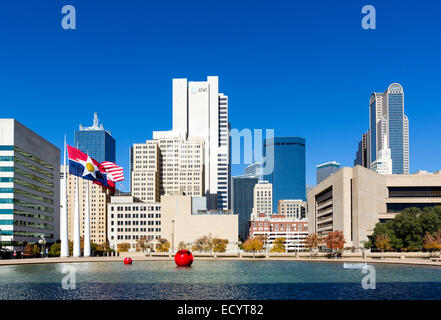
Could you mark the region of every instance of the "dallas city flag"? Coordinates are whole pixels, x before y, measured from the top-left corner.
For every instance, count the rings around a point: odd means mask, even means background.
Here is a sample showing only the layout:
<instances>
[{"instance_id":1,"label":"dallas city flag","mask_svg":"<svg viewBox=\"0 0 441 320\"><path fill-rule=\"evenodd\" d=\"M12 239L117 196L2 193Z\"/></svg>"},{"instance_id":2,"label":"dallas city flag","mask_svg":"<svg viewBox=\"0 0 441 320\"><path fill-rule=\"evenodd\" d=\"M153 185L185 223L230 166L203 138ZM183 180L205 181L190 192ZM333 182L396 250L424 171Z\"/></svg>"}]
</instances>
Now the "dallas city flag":
<instances>
[{"instance_id":1,"label":"dallas city flag","mask_svg":"<svg viewBox=\"0 0 441 320\"><path fill-rule=\"evenodd\" d=\"M115 188L115 183L107 178L107 174L105 168L99 163L97 161L81 151L68 145L67 145L69 164L69 173L84 179L90 180L97 184L114 192Z\"/></svg>"}]
</instances>

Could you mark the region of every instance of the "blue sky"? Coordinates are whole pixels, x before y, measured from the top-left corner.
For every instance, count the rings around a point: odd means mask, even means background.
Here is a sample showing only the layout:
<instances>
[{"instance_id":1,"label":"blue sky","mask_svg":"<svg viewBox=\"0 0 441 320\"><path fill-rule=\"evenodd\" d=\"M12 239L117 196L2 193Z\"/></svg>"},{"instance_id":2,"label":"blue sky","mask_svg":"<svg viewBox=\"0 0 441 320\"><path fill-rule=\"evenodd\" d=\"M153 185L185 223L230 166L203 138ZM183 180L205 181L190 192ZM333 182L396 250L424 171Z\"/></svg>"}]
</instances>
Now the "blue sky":
<instances>
[{"instance_id":1,"label":"blue sky","mask_svg":"<svg viewBox=\"0 0 441 320\"><path fill-rule=\"evenodd\" d=\"M96 0L92 1L17 1L0 2L0 118L15 118L61 148L65 132L71 144L78 124L90 125L95 111L117 141L117 162L129 169L129 145L151 138L153 130L170 130L172 125L171 102L172 77L187 77L192 80L204 80L207 75L220 75L220 91L229 96L231 127L257 129L275 128L275 136L300 136L306 138L307 184L315 184L315 165L334 160L351 167L362 132L368 129L368 104L371 91L384 91L391 82L401 82L405 91L405 111L410 121L410 159L411 173L421 169L432 171L441 169L441 141L440 137L441 119L441 41L440 4L436 1L241 1L109 1ZM75 5L77 13L77 30L61 29L61 7L68 4ZM361 29L361 8L367 4L375 5L377 30ZM241 173L239 168L233 166L233 174ZM128 191L128 179L124 187Z\"/></svg>"}]
</instances>

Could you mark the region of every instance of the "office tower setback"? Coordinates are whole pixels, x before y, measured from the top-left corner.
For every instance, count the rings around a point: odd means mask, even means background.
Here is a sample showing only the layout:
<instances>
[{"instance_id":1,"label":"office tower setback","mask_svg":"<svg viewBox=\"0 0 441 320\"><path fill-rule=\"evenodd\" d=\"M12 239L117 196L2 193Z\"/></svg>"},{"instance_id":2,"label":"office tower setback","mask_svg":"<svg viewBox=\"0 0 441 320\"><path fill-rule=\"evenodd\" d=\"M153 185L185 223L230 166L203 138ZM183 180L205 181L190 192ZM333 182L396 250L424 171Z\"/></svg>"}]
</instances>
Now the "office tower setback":
<instances>
[{"instance_id":1,"label":"office tower setback","mask_svg":"<svg viewBox=\"0 0 441 320\"><path fill-rule=\"evenodd\" d=\"M354 166L359 165L363 167L367 168L371 167L368 161L368 146L370 134L370 133L369 129L368 132L362 134L362 138L358 145L358 149L356 154L356 158L354 161Z\"/></svg>"},{"instance_id":2,"label":"office tower setback","mask_svg":"<svg viewBox=\"0 0 441 320\"><path fill-rule=\"evenodd\" d=\"M265 167L273 168L272 172L264 172L264 179L273 184L273 209L277 208L279 199L296 199L305 200L306 180L305 155L305 139L298 137L275 137L273 141L265 138L264 145L264 157L267 151L274 154L273 163Z\"/></svg>"},{"instance_id":3,"label":"office tower setback","mask_svg":"<svg viewBox=\"0 0 441 320\"><path fill-rule=\"evenodd\" d=\"M334 161L330 162L329 162L321 164L317 166L316 167L316 183L317 185L331 175L336 172L340 169L340 164Z\"/></svg>"},{"instance_id":4,"label":"office tower setback","mask_svg":"<svg viewBox=\"0 0 441 320\"><path fill-rule=\"evenodd\" d=\"M87 184L89 184L89 194L88 192L90 208L90 239L92 243L101 244L108 240L107 233L107 204L110 200L110 192L104 188L96 184L89 180L83 179L77 179L77 177L68 173L67 176L67 199L68 233L68 237L71 242L74 238L74 208L75 198L76 182L78 181L80 224L80 237L84 239L85 227L85 209L86 200L85 196L86 192ZM60 171L60 184L63 185L64 177L64 166L61 164Z\"/></svg>"},{"instance_id":5,"label":"office tower setback","mask_svg":"<svg viewBox=\"0 0 441 320\"><path fill-rule=\"evenodd\" d=\"M80 123L79 130L74 131L74 147L89 155L92 158L99 162L108 161L115 162L116 158L115 139L112 137L110 132L104 129L103 124L100 125L99 122L97 113L94 113L94 118L92 127L83 127Z\"/></svg>"},{"instance_id":6,"label":"office tower setback","mask_svg":"<svg viewBox=\"0 0 441 320\"><path fill-rule=\"evenodd\" d=\"M387 135L384 135L384 140L382 144L382 149L379 151L377 160L374 161L371 165L371 170L372 170L380 174L392 174L392 166L391 151L389 147L388 146L387 139Z\"/></svg>"},{"instance_id":7,"label":"office tower setback","mask_svg":"<svg viewBox=\"0 0 441 320\"><path fill-rule=\"evenodd\" d=\"M253 217L257 217L262 215L269 216L273 214L273 185L267 181L259 181L254 188L254 192Z\"/></svg>"},{"instance_id":8,"label":"office tower setback","mask_svg":"<svg viewBox=\"0 0 441 320\"><path fill-rule=\"evenodd\" d=\"M249 233L249 224L250 218L253 210L254 200L254 188L260 179L256 176L249 175L243 175L239 176L232 177L232 185L231 183L232 191L232 209L235 214L238 214L239 224L239 237L241 241L245 241Z\"/></svg>"},{"instance_id":9,"label":"office tower setback","mask_svg":"<svg viewBox=\"0 0 441 320\"><path fill-rule=\"evenodd\" d=\"M171 131L153 133L153 139L161 139L180 138L186 140L196 139L204 141L204 155L202 159L204 167L204 189L202 193L207 197L209 209L228 209L229 200L230 168L229 144L228 97L219 92L218 76L209 76L206 81L195 82L184 79L173 79L173 127Z\"/></svg>"},{"instance_id":10,"label":"office tower setback","mask_svg":"<svg viewBox=\"0 0 441 320\"><path fill-rule=\"evenodd\" d=\"M60 150L56 147L29 129L13 119L0 119L0 241L2 249L22 251L28 243L33 244L39 241L40 236L44 236L48 244L54 243L59 239L60 195L59 175L60 163Z\"/></svg>"},{"instance_id":11,"label":"office tower setback","mask_svg":"<svg viewBox=\"0 0 441 320\"><path fill-rule=\"evenodd\" d=\"M261 164L259 163L255 163L248 166L244 169L244 175L249 176L255 176L259 178L260 180L262 177L261 168Z\"/></svg>"},{"instance_id":12,"label":"office tower setback","mask_svg":"<svg viewBox=\"0 0 441 320\"><path fill-rule=\"evenodd\" d=\"M379 158L379 151L383 149L384 137L386 135L391 153L392 165L392 174L409 174L409 124L407 116L404 113L404 92L402 86L397 83L392 83L384 93L372 93L370 100L370 139L369 162L370 165Z\"/></svg>"}]
</instances>

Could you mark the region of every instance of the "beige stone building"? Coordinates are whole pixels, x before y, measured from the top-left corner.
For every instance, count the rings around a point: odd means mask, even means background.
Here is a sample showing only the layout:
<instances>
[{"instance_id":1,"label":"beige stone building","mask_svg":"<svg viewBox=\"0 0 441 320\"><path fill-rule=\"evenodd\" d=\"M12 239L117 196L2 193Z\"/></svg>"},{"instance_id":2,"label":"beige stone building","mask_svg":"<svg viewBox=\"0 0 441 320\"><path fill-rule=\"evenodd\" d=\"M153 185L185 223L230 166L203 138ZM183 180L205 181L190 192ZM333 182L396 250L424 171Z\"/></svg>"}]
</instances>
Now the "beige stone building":
<instances>
[{"instance_id":1,"label":"beige stone building","mask_svg":"<svg viewBox=\"0 0 441 320\"><path fill-rule=\"evenodd\" d=\"M254 186L253 209L253 216L256 217L262 214L268 216L273 213L273 209L272 205L273 201L273 185L267 181L260 181Z\"/></svg>"},{"instance_id":2,"label":"beige stone building","mask_svg":"<svg viewBox=\"0 0 441 320\"><path fill-rule=\"evenodd\" d=\"M204 195L204 142L200 139L192 139L184 140L180 138L160 138L149 140L144 144L134 144L131 152L132 170L132 188L133 196L145 202L160 202L160 195L171 194L169 195L182 194L199 197Z\"/></svg>"},{"instance_id":3,"label":"beige stone building","mask_svg":"<svg viewBox=\"0 0 441 320\"><path fill-rule=\"evenodd\" d=\"M195 210L196 202L189 196L161 196L162 232L161 237L169 240L172 244L172 248L176 250L179 243L182 242L192 245L196 239L210 234L214 238L228 239L229 243L226 251L237 251L238 231L238 215L229 210L225 211L209 211Z\"/></svg>"},{"instance_id":4,"label":"beige stone building","mask_svg":"<svg viewBox=\"0 0 441 320\"><path fill-rule=\"evenodd\" d=\"M89 183L90 215L90 238L93 243L101 244L107 241L107 204L110 199L110 193L104 188L86 179L78 178L79 186L79 199L80 221L80 237L84 237L85 199L85 193L87 185ZM74 216L75 193L77 177L68 173L67 193L68 215L68 239L73 242ZM64 176L64 166L60 167L61 184L63 184Z\"/></svg>"},{"instance_id":5,"label":"beige stone building","mask_svg":"<svg viewBox=\"0 0 441 320\"><path fill-rule=\"evenodd\" d=\"M323 236L334 230L342 231L347 242L345 246L361 247L372 233L376 223L394 218L396 214L409 207L417 207L422 208L430 206L441 205L441 172L429 173L423 171L409 175L382 175L358 165L354 168L344 167L323 181L308 193L308 210L309 232Z\"/></svg>"}]
</instances>

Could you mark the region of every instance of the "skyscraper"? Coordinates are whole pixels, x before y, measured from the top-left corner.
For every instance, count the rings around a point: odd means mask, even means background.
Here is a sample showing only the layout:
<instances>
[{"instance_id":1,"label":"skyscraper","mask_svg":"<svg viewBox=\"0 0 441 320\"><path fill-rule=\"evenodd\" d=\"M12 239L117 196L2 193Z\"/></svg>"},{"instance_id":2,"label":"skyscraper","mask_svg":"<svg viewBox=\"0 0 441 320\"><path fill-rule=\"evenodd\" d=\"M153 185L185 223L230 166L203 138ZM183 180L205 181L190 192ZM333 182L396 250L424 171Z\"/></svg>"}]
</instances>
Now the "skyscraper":
<instances>
[{"instance_id":1,"label":"skyscraper","mask_svg":"<svg viewBox=\"0 0 441 320\"><path fill-rule=\"evenodd\" d=\"M354 166L358 165L362 166L366 168L369 168L368 157L368 141L370 134L369 130L368 132L362 134L362 138L358 145L358 149L356 153L356 158L354 161Z\"/></svg>"},{"instance_id":2,"label":"skyscraper","mask_svg":"<svg viewBox=\"0 0 441 320\"><path fill-rule=\"evenodd\" d=\"M255 163L251 164L244 169L244 175L251 176L257 176L260 180L261 178L261 164L259 163Z\"/></svg>"},{"instance_id":3,"label":"skyscraper","mask_svg":"<svg viewBox=\"0 0 441 320\"><path fill-rule=\"evenodd\" d=\"M256 218L262 215L269 217L273 214L273 185L267 181L259 181L254 187L254 195L253 214Z\"/></svg>"},{"instance_id":4,"label":"skyscraper","mask_svg":"<svg viewBox=\"0 0 441 320\"><path fill-rule=\"evenodd\" d=\"M340 169L340 164L334 161L330 162L329 162L321 164L317 166L316 167L316 181L317 185L331 175L336 172Z\"/></svg>"},{"instance_id":5,"label":"skyscraper","mask_svg":"<svg viewBox=\"0 0 441 320\"><path fill-rule=\"evenodd\" d=\"M239 224L239 236L243 242L246 240L249 233L249 223L253 209L254 201L254 188L260 179L256 176L248 175L243 175L239 176L232 177L232 209L235 214L238 214Z\"/></svg>"},{"instance_id":6,"label":"skyscraper","mask_svg":"<svg viewBox=\"0 0 441 320\"><path fill-rule=\"evenodd\" d=\"M272 172L264 172L264 179L273 184L273 209L278 208L278 201L285 199L296 199L305 200L306 180L305 157L305 139L300 137L275 137L273 141L265 139L263 152L265 156L267 151L274 155L274 159L268 158L275 163L271 164L267 167L273 168Z\"/></svg>"},{"instance_id":7,"label":"skyscraper","mask_svg":"<svg viewBox=\"0 0 441 320\"><path fill-rule=\"evenodd\" d=\"M115 139L112 137L110 132L104 129L103 124L99 125L98 117L96 111L94 114L93 126L89 127L84 127L80 123L79 130L75 131L74 136L74 146L99 162L108 161L115 162L116 158Z\"/></svg>"},{"instance_id":8,"label":"skyscraper","mask_svg":"<svg viewBox=\"0 0 441 320\"><path fill-rule=\"evenodd\" d=\"M204 142L204 172L205 174L204 193L207 198L209 209L228 209L229 204L230 166L230 160L228 110L228 97L219 92L218 76L208 76L206 81L189 81L186 79L173 79L173 127L171 131L153 132L153 139L179 137L185 140L190 139L202 139Z\"/></svg>"},{"instance_id":9,"label":"skyscraper","mask_svg":"<svg viewBox=\"0 0 441 320\"><path fill-rule=\"evenodd\" d=\"M370 139L369 162L370 165L379 158L379 151L383 149L384 137L386 135L391 153L392 165L392 174L409 174L409 124L407 116L404 113L404 92L402 86L397 83L392 83L384 93L372 93L370 100Z\"/></svg>"}]
</instances>

